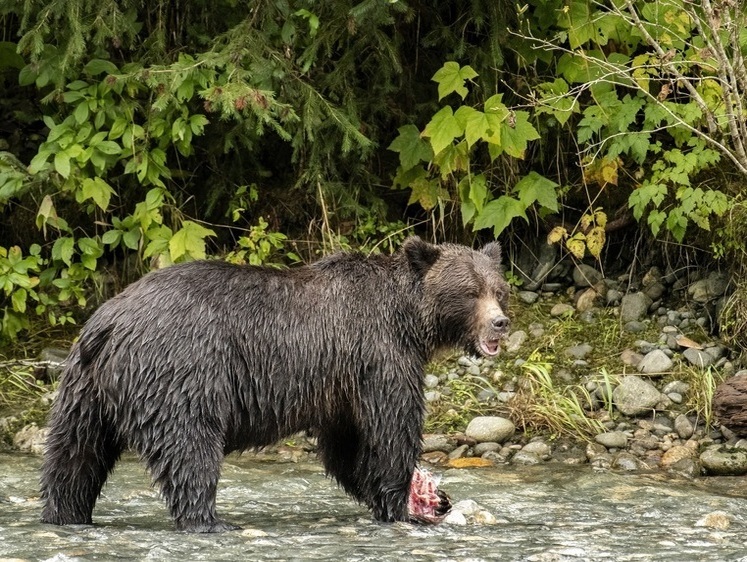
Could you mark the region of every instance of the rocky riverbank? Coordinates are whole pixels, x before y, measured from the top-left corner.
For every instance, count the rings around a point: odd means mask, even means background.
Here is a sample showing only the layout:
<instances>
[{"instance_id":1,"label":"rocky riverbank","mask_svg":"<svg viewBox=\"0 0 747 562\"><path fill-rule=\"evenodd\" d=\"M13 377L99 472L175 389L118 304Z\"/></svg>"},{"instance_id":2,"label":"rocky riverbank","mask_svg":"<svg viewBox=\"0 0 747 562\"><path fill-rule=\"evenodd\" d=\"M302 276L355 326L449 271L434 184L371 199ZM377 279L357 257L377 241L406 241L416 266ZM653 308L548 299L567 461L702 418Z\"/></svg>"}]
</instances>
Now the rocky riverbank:
<instances>
[{"instance_id":1,"label":"rocky riverbank","mask_svg":"<svg viewBox=\"0 0 747 562\"><path fill-rule=\"evenodd\" d=\"M428 432L424 437L423 461L438 466L465 467L508 463L519 466L551 462L592 465L599 468L629 471L662 469L690 477L706 474L747 474L747 441L712 419L710 402L715 386L727 376L747 374L734 366L737 355L712 336L716 314L729 293L727 277L715 271L685 277L651 268L638 278L625 275L610 279L588 265L565 269L545 284L527 284L515 290L512 304L513 330L499 359L486 359L464 356L445 358L432 366L424 380L429 412ZM40 423L24 423L48 408L55 395L48 392L33 405L35 415L21 414L0 419L0 431L12 432L13 446L21 451L41 452L46 432ZM313 453L313 440L300 436L259 453L260 457L297 460Z\"/></svg>"}]
</instances>

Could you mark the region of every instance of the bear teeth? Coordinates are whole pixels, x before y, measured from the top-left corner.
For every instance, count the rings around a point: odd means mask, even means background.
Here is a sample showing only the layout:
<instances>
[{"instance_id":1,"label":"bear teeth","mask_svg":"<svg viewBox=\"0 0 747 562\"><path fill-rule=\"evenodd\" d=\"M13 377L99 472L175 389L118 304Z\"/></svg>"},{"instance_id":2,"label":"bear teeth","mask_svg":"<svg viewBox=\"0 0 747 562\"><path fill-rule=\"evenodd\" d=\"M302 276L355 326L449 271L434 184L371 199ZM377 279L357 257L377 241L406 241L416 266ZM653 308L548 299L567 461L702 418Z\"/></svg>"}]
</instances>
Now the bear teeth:
<instances>
[{"instance_id":1,"label":"bear teeth","mask_svg":"<svg viewBox=\"0 0 747 562\"><path fill-rule=\"evenodd\" d=\"M488 356L493 356L497 355L500 351L500 340L488 340L480 342L480 348L483 353Z\"/></svg>"}]
</instances>

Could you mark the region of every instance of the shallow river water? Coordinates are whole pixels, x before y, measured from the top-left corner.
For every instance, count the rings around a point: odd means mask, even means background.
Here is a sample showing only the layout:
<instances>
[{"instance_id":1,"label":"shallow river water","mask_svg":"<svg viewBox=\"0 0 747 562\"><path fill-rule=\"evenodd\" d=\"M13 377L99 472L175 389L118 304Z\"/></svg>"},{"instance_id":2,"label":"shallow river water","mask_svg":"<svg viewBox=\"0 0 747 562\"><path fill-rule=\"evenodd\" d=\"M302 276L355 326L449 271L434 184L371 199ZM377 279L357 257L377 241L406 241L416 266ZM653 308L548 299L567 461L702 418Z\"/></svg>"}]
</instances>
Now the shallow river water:
<instances>
[{"instance_id":1,"label":"shallow river water","mask_svg":"<svg viewBox=\"0 0 747 562\"><path fill-rule=\"evenodd\" d=\"M258 560L400 561L421 560L457 561L510 560L549 561L573 560L700 561L747 560L747 478L711 478L694 481L678 480L660 475L635 475L596 471L591 468L550 465L524 468L506 467L434 471L442 475L441 487L455 500L473 499L498 519L493 525L441 525L428 527L405 524L386 525L372 521L367 511L340 492L316 463L259 462L250 455L227 458L219 491L218 508L224 518L242 526L244 530L216 535L191 535L175 532L166 511L138 460L128 456L118 464L94 511L94 526L58 527L39 523L38 474L40 458L31 456L0 454L0 560L177 560L181 561Z\"/></svg>"}]
</instances>

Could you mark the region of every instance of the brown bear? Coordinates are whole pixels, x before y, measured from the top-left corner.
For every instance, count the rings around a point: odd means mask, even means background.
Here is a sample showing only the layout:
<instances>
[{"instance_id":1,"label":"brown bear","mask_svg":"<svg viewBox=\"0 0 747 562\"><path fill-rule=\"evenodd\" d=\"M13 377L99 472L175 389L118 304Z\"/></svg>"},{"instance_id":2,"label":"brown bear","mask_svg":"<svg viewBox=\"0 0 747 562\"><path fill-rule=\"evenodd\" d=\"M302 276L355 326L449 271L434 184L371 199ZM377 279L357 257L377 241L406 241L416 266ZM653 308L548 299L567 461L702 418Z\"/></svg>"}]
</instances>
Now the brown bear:
<instances>
[{"instance_id":1,"label":"brown bear","mask_svg":"<svg viewBox=\"0 0 747 562\"><path fill-rule=\"evenodd\" d=\"M476 354L496 356L508 329L508 287L500 272L501 249L494 241L479 251L455 244L432 245L413 236L394 255L366 257L357 253L337 253L308 266L282 270L206 261L186 263L150 273L101 306L85 324L71 352L52 413L41 479L44 522L59 524L91 524L93 507L109 474L124 448L131 448L142 458L160 489L178 529L193 532L216 532L236 528L216 516L216 493L223 456L229 452L268 445L302 430L317 437L319 454L327 471L350 495L370 508L376 519L389 522L419 518L408 512L408 496L421 444L424 409L423 380L425 363L441 348L457 346Z\"/></svg>"}]
</instances>

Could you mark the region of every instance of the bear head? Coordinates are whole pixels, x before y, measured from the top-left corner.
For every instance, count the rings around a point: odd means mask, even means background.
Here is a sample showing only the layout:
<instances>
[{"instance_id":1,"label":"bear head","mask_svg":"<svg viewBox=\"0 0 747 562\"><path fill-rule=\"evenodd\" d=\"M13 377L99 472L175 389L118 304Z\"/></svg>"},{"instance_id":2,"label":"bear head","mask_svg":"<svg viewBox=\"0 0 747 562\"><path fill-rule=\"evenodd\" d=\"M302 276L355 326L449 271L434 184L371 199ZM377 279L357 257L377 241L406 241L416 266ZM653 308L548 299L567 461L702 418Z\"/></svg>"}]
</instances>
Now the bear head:
<instances>
[{"instance_id":1,"label":"bear head","mask_svg":"<svg viewBox=\"0 0 747 562\"><path fill-rule=\"evenodd\" d=\"M423 294L423 320L432 345L436 348L456 346L476 355L492 357L500 353L502 341L508 336L510 322L508 316L509 287L501 272L501 248L499 242L491 242L479 250L473 250L465 246L453 244L433 245L414 237L405 242L403 249L414 272L422 278Z\"/></svg>"}]
</instances>

